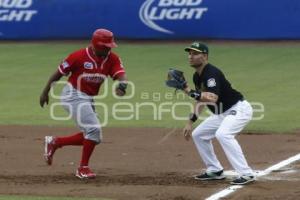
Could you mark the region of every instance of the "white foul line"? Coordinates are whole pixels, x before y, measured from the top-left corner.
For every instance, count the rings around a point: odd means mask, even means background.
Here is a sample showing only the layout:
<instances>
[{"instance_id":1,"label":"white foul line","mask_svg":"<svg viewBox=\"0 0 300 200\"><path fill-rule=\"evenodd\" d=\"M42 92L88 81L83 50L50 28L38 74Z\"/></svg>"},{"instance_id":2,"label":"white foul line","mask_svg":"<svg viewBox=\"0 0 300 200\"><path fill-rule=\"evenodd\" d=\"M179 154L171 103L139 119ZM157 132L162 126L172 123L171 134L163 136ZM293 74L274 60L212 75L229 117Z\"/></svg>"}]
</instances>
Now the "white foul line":
<instances>
[{"instance_id":1,"label":"white foul line","mask_svg":"<svg viewBox=\"0 0 300 200\"><path fill-rule=\"evenodd\" d=\"M278 163L268 168L263 171L259 172L256 177L259 177L264 176L270 173L275 170L277 170L294 162L300 160L300 153L296 155ZM231 186L219 192L214 194L206 199L207 200L219 200L219 199L224 197L230 194L243 187L242 185L233 185L235 186Z\"/></svg>"}]
</instances>

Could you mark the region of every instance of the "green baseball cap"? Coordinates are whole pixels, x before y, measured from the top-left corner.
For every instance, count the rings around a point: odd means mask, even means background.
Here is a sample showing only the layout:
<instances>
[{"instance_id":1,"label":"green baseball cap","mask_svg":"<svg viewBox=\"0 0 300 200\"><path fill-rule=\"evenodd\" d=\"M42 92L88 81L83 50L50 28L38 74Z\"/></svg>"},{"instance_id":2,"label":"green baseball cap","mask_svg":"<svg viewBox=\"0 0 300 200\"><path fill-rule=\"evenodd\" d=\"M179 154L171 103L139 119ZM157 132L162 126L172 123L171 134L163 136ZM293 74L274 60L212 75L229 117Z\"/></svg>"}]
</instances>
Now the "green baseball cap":
<instances>
[{"instance_id":1,"label":"green baseball cap","mask_svg":"<svg viewBox=\"0 0 300 200\"><path fill-rule=\"evenodd\" d=\"M207 45L204 44L199 42L193 42L190 46L185 48L185 51L188 52L191 50L192 50L202 53L207 54L209 53L209 49L208 49Z\"/></svg>"}]
</instances>

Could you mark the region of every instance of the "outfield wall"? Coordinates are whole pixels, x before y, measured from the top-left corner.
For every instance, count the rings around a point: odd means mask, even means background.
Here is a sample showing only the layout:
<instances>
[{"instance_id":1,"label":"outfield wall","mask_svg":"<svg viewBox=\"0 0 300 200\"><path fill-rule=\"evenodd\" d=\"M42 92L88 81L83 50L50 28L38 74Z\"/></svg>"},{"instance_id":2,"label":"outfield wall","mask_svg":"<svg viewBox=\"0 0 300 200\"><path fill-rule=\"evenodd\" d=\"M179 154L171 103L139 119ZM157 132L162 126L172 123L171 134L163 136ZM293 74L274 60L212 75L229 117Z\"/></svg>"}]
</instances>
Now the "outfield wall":
<instances>
[{"instance_id":1,"label":"outfield wall","mask_svg":"<svg viewBox=\"0 0 300 200\"><path fill-rule=\"evenodd\" d=\"M98 27L105 27L112 30L119 38L140 39L173 39L196 38L235 39L300 39L300 0L263 0L259 1L251 0L139 0L0 0L0 39L78 39L90 37L92 31Z\"/></svg>"}]
</instances>

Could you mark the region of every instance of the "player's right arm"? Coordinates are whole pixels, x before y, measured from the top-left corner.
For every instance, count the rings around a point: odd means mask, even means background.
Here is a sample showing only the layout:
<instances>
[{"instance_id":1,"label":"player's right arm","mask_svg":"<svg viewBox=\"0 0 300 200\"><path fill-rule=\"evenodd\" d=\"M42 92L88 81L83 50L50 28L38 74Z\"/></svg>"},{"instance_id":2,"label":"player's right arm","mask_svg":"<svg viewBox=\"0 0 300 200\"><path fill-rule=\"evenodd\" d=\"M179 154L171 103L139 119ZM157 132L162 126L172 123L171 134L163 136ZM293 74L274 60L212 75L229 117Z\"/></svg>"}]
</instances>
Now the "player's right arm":
<instances>
[{"instance_id":1,"label":"player's right arm","mask_svg":"<svg viewBox=\"0 0 300 200\"><path fill-rule=\"evenodd\" d=\"M63 75L59 70L56 70L50 77L44 89L43 90L41 95L40 96L40 106L43 107L45 103L48 104L49 102L49 95L48 95L50 90L53 83L59 80L60 80Z\"/></svg>"},{"instance_id":2,"label":"player's right arm","mask_svg":"<svg viewBox=\"0 0 300 200\"><path fill-rule=\"evenodd\" d=\"M45 103L49 104L49 92L53 83L60 80L62 76L66 76L76 68L76 63L77 57L81 56L80 55L80 51L78 51L71 54L59 65L57 70L51 75L45 87L42 92L41 96L40 97L40 106L43 107Z\"/></svg>"},{"instance_id":3,"label":"player's right arm","mask_svg":"<svg viewBox=\"0 0 300 200\"><path fill-rule=\"evenodd\" d=\"M189 118L183 130L183 134L184 136L187 141L190 139L192 130L192 125L197 119L200 114L204 108L205 106L206 105L200 102L201 101L196 101L194 105L194 111Z\"/></svg>"}]
</instances>

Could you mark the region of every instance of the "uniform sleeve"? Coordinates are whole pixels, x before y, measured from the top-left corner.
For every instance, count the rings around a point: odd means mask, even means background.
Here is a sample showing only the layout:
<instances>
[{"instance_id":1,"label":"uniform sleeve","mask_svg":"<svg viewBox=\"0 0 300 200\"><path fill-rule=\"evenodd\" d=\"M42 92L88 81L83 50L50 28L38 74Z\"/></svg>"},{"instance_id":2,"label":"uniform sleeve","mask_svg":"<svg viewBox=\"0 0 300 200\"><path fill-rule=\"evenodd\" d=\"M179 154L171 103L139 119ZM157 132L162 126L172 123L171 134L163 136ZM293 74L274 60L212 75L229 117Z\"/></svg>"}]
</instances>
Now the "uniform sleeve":
<instances>
[{"instance_id":1,"label":"uniform sleeve","mask_svg":"<svg viewBox=\"0 0 300 200\"><path fill-rule=\"evenodd\" d=\"M111 58L113 59L112 66L111 71L110 69L110 74L109 74L112 78L114 80L118 79L118 78L126 73L122 63L119 57L115 55Z\"/></svg>"},{"instance_id":2,"label":"uniform sleeve","mask_svg":"<svg viewBox=\"0 0 300 200\"><path fill-rule=\"evenodd\" d=\"M201 92L201 86L197 85L199 84L198 76L197 78L196 72L193 76L193 81L195 88L195 89L197 92Z\"/></svg>"},{"instance_id":3,"label":"uniform sleeve","mask_svg":"<svg viewBox=\"0 0 300 200\"><path fill-rule=\"evenodd\" d=\"M221 79L220 75L217 73L213 73L209 75L206 78L204 83L206 90L204 91L209 92L210 92L215 94L219 96L220 94L221 82L220 78Z\"/></svg>"},{"instance_id":4,"label":"uniform sleeve","mask_svg":"<svg viewBox=\"0 0 300 200\"><path fill-rule=\"evenodd\" d=\"M65 58L62 62L58 67L58 69L61 74L66 76L75 69L76 66L75 62L76 64L76 57L77 57L75 53L70 54L67 58Z\"/></svg>"}]
</instances>

